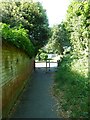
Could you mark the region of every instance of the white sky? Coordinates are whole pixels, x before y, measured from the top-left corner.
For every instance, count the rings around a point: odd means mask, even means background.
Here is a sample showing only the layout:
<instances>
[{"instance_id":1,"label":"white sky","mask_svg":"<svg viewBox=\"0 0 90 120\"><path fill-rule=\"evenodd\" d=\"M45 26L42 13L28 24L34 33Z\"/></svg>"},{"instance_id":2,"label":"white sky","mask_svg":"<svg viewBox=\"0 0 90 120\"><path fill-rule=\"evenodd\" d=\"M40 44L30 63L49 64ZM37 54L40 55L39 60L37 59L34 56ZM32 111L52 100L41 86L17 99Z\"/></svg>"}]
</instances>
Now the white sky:
<instances>
[{"instance_id":1,"label":"white sky","mask_svg":"<svg viewBox=\"0 0 90 120\"><path fill-rule=\"evenodd\" d=\"M55 24L59 24L65 17L66 12L69 4L70 2L70 0L35 0L33 1L38 1L42 3L43 7L46 9L49 22L50 27L51 26Z\"/></svg>"}]
</instances>

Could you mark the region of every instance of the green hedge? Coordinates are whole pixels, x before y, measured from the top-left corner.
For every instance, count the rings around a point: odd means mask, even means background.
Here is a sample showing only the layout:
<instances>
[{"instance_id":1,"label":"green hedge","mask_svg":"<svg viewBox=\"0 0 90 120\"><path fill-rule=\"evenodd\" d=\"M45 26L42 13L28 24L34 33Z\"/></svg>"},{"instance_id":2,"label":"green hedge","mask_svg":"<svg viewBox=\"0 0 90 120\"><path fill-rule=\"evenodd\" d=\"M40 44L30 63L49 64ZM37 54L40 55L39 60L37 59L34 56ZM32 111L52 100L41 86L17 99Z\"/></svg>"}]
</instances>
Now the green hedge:
<instances>
[{"instance_id":1,"label":"green hedge","mask_svg":"<svg viewBox=\"0 0 90 120\"><path fill-rule=\"evenodd\" d=\"M27 31L23 28L10 28L10 26L6 24L0 23L0 32L2 36L2 40L14 45L15 46L20 49L25 51L25 52L31 59L34 55L34 51L35 49L28 36Z\"/></svg>"}]
</instances>

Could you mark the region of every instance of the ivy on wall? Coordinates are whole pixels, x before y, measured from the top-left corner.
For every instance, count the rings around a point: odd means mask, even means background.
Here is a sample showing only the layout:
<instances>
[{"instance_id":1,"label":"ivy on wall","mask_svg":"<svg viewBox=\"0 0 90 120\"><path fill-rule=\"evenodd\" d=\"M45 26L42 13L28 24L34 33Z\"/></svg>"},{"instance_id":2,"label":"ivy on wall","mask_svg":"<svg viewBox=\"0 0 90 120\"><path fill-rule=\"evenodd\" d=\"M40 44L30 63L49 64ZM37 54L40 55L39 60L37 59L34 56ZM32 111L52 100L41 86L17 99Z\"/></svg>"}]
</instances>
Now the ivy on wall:
<instances>
[{"instance_id":1,"label":"ivy on wall","mask_svg":"<svg viewBox=\"0 0 90 120\"><path fill-rule=\"evenodd\" d=\"M0 32L2 35L2 39L7 42L14 45L15 46L20 49L22 49L31 59L34 55L34 51L35 49L33 45L28 36L27 32L24 28L20 28L20 26L17 30L17 28L10 28L9 25L2 23L0 23L1 29L0 27Z\"/></svg>"}]
</instances>

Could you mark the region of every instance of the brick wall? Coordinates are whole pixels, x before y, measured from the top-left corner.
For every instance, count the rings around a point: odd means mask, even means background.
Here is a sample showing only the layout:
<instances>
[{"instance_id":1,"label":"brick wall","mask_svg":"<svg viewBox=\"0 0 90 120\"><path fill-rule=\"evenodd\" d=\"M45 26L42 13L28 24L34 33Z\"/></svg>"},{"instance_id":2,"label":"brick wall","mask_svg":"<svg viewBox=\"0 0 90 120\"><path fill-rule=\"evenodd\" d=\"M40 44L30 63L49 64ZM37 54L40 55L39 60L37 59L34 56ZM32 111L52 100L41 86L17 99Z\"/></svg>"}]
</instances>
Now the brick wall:
<instances>
[{"instance_id":1,"label":"brick wall","mask_svg":"<svg viewBox=\"0 0 90 120\"><path fill-rule=\"evenodd\" d=\"M25 53L14 47L8 44L4 43L2 45L2 66L0 66L0 69L2 69L2 76L0 80L0 85L2 88L2 115L3 117L7 117L8 114L14 103L22 90L26 83L33 70L34 60L35 59L30 59Z\"/></svg>"},{"instance_id":2,"label":"brick wall","mask_svg":"<svg viewBox=\"0 0 90 120\"><path fill-rule=\"evenodd\" d=\"M2 77L2 41L0 37L0 81ZM0 85L0 118L1 120L2 110L2 89Z\"/></svg>"}]
</instances>

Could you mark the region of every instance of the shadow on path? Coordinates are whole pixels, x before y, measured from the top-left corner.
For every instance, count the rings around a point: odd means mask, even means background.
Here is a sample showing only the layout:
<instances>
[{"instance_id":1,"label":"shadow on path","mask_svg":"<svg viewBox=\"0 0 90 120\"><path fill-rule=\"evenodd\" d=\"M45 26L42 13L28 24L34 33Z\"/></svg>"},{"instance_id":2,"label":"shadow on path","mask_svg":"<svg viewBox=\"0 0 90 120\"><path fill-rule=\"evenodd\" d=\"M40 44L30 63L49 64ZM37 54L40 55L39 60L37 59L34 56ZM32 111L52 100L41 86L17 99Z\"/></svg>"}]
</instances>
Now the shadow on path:
<instances>
[{"instance_id":1,"label":"shadow on path","mask_svg":"<svg viewBox=\"0 0 90 120\"><path fill-rule=\"evenodd\" d=\"M52 95L51 88L53 84L53 73L55 70L55 68L51 68L51 70L46 73L45 68L36 68L36 70L33 74L32 77L33 78L29 80L28 85L21 98L20 97L20 102L19 102L15 111L13 115L12 114L12 118L58 118L56 110L56 102L53 96Z\"/></svg>"}]
</instances>

